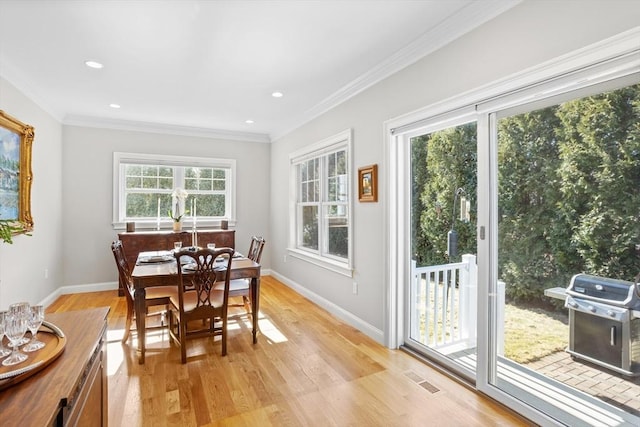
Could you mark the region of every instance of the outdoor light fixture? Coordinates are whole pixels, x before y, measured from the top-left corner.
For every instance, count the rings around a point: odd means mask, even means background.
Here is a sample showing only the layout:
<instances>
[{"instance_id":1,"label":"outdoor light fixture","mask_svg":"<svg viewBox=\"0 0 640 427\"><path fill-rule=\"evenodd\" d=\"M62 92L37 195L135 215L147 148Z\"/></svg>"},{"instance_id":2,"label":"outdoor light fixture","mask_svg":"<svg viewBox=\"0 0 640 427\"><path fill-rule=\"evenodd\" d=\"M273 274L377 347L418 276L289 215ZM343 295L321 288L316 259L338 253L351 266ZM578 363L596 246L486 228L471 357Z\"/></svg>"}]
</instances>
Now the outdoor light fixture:
<instances>
[{"instance_id":1,"label":"outdoor light fixture","mask_svg":"<svg viewBox=\"0 0 640 427\"><path fill-rule=\"evenodd\" d=\"M457 256L457 250L458 236L455 230L455 221L456 203L459 197L466 194L463 188L459 188L455 191L452 209L452 213L451 228L448 233L447 244L447 252L450 260ZM467 201L465 197L461 197L460 212L461 220L468 220L470 201Z\"/></svg>"}]
</instances>

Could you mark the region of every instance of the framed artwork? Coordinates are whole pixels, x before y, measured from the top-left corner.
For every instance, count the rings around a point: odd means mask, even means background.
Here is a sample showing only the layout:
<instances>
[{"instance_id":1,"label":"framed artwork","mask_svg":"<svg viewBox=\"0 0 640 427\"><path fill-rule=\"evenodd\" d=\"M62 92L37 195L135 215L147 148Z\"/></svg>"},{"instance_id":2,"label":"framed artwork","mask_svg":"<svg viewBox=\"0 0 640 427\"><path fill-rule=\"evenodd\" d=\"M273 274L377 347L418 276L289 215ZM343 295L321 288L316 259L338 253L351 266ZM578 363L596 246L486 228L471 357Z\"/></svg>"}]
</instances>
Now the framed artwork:
<instances>
[{"instance_id":1,"label":"framed artwork","mask_svg":"<svg viewBox=\"0 0 640 427\"><path fill-rule=\"evenodd\" d=\"M377 202L378 198L377 171L377 164L359 168L358 171L358 193L360 202Z\"/></svg>"},{"instance_id":2,"label":"framed artwork","mask_svg":"<svg viewBox=\"0 0 640 427\"><path fill-rule=\"evenodd\" d=\"M31 215L31 191L32 177L31 161L32 145L34 137L34 131L33 127L23 123L0 110L0 221L19 221L22 226L17 228L22 229L16 233L27 233L32 230L33 222Z\"/></svg>"}]
</instances>

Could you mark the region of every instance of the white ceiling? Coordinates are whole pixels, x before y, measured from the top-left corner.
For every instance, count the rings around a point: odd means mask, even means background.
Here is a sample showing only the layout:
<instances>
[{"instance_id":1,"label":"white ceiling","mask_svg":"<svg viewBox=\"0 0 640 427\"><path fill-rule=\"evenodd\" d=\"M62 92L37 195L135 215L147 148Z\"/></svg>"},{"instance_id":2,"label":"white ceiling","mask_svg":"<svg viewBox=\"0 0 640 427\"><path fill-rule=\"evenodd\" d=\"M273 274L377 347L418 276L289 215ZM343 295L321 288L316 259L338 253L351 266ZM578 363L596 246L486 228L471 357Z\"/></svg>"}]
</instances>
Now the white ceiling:
<instances>
[{"instance_id":1,"label":"white ceiling","mask_svg":"<svg viewBox=\"0 0 640 427\"><path fill-rule=\"evenodd\" d=\"M180 133L258 141L273 140L501 13L519 2L511 0L412 0L275 1L115 0L0 0L0 74L64 124L71 124ZM96 70L84 66L86 59L104 63L104 69ZM285 95L277 99L270 95L279 90ZM121 104L121 109L109 108L110 103Z\"/></svg>"}]
</instances>

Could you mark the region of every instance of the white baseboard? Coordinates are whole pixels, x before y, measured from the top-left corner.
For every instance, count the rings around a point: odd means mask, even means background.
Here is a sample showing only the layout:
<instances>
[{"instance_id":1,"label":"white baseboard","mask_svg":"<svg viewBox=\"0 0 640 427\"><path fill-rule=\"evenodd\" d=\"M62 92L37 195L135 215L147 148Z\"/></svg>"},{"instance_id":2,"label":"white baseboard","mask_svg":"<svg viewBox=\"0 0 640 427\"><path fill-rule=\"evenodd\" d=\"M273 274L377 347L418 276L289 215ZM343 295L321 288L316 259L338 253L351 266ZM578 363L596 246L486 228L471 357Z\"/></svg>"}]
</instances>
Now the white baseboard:
<instances>
[{"instance_id":1,"label":"white baseboard","mask_svg":"<svg viewBox=\"0 0 640 427\"><path fill-rule=\"evenodd\" d=\"M102 291L111 290L117 290L119 285L117 281L115 282L109 282L89 284L63 286L57 289L40 302L41 305L47 306L51 304L61 295ZM261 275L270 275L272 270L266 269L261 271Z\"/></svg>"},{"instance_id":2,"label":"white baseboard","mask_svg":"<svg viewBox=\"0 0 640 427\"><path fill-rule=\"evenodd\" d=\"M63 286L59 288L50 294L43 300L39 303L46 307L54 302L59 296L67 294L71 294L93 292L111 290L118 290L118 281L114 282L108 282L91 284Z\"/></svg>"},{"instance_id":3,"label":"white baseboard","mask_svg":"<svg viewBox=\"0 0 640 427\"><path fill-rule=\"evenodd\" d=\"M277 279L298 293L302 295L346 323L354 327L380 344L384 345L384 335L383 331L375 327L330 301L318 295L292 280L276 272L271 270L269 274Z\"/></svg>"}]
</instances>

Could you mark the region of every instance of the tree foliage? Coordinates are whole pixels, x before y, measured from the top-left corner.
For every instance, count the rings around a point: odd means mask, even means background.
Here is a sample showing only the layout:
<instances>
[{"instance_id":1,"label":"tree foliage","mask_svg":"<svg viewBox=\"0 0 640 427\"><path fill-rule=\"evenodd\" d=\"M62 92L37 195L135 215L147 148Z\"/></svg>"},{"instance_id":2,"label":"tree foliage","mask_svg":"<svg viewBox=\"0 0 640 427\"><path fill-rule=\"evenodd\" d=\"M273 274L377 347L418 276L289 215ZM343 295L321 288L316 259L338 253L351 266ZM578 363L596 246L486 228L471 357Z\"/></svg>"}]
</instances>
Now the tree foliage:
<instances>
[{"instance_id":1,"label":"tree foliage","mask_svg":"<svg viewBox=\"0 0 640 427\"><path fill-rule=\"evenodd\" d=\"M418 265L435 265L460 260L450 258L447 253L447 233L453 227L458 234L458 253L476 253L475 216L477 177L476 168L476 123L471 123L415 138L412 142L412 167L414 171L413 216L415 238L413 251ZM458 188L463 188L466 199L471 200L471 220L467 222L459 221L459 199L454 198Z\"/></svg>"},{"instance_id":2,"label":"tree foliage","mask_svg":"<svg viewBox=\"0 0 640 427\"><path fill-rule=\"evenodd\" d=\"M640 84L501 119L498 123L499 276L507 285L507 296L514 300L541 300L545 288L567 285L572 274L582 272L629 280L640 270L640 261L635 246L640 240ZM459 253L474 253L476 249L475 231L476 193L476 125L472 123L414 138L412 142L412 227L414 256L419 265L433 265L451 261L446 257L447 232L452 225L453 195L457 187L465 189L467 198L471 200L471 220L468 224L453 220L459 235Z\"/></svg>"}]
</instances>

